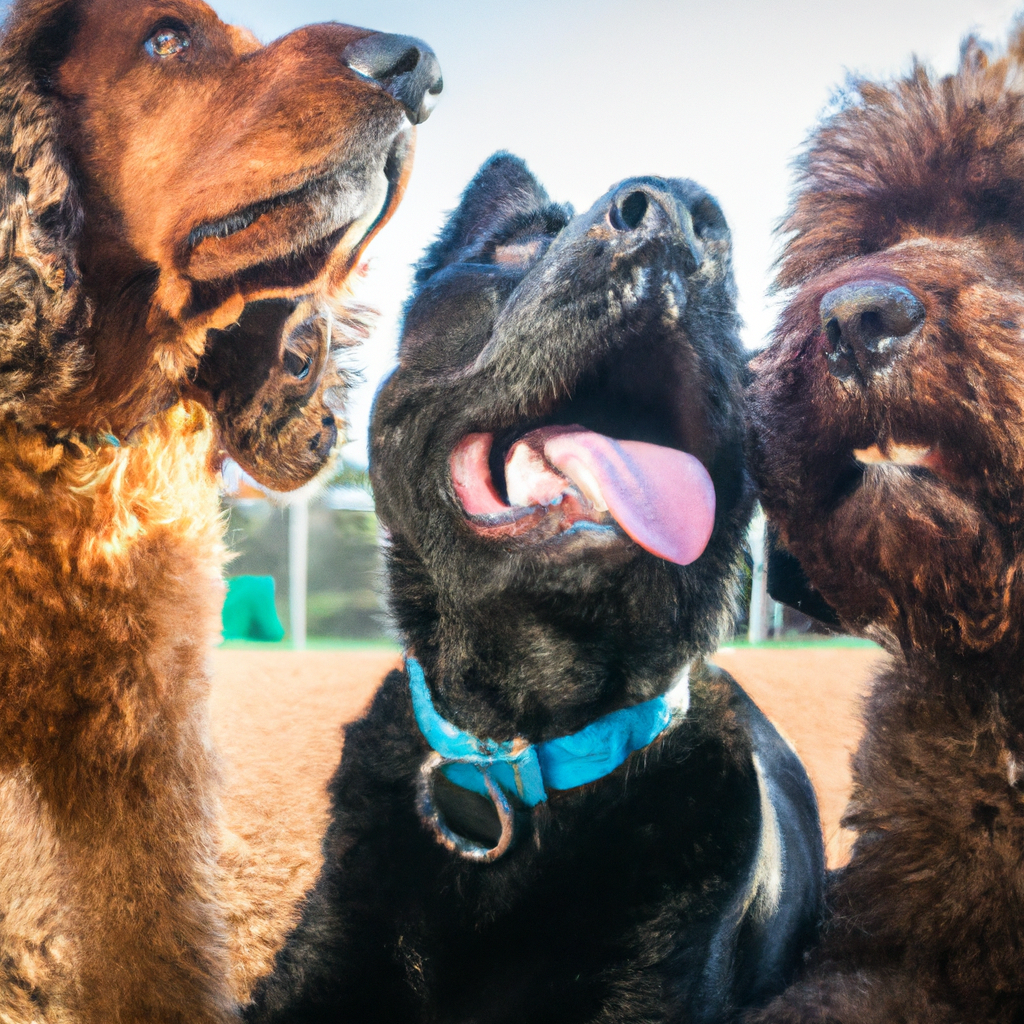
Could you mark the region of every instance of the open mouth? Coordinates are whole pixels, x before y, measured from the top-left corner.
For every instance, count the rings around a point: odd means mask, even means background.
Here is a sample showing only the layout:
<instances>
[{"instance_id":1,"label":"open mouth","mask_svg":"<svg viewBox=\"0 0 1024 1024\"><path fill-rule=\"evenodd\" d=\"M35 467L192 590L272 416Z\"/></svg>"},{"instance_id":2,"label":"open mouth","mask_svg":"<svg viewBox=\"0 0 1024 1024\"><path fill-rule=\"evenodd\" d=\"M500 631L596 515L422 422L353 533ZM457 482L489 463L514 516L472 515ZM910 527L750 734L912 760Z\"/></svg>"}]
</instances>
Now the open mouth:
<instances>
[{"instance_id":1,"label":"open mouth","mask_svg":"<svg viewBox=\"0 0 1024 1024\"><path fill-rule=\"evenodd\" d=\"M449 461L452 484L470 527L484 537L527 545L563 543L574 537L597 544L629 540L660 558L685 566L701 556L715 528L716 489L706 468L679 437L660 443L672 432L671 417L658 408L658 395L642 397L631 393L611 373L578 387L574 398L552 415L505 431L468 433L453 449ZM591 421L597 430L580 424Z\"/></svg>"},{"instance_id":2,"label":"open mouth","mask_svg":"<svg viewBox=\"0 0 1024 1024\"><path fill-rule=\"evenodd\" d=\"M396 136L380 170L383 181L371 174L362 191L366 207L345 198L346 187L335 170L310 178L299 187L251 204L216 220L205 222L192 229L186 240L187 250L195 250L203 241L229 239L253 227L265 218L272 217L282 222L282 226L306 241L305 249L320 249L324 240L341 238L353 225L359 224L363 229L361 238L353 240L355 253L397 202L407 159L411 150L409 131L401 131Z\"/></svg>"},{"instance_id":3,"label":"open mouth","mask_svg":"<svg viewBox=\"0 0 1024 1024\"><path fill-rule=\"evenodd\" d=\"M328 176L322 176L308 181L299 188L253 204L218 220L205 223L198 226L191 231L187 239L187 247L193 248L203 241L210 238L224 239L236 234L249 227L266 214L289 207L309 202L315 193L325 187L328 181Z\"/></svg>"},{"instance_id":4,"label":"open mouth","mask_svg":"<svg viewBox=\"0 0 1024 1024\"><path fill-rule=\"evenodd\" d=\"M862 448L853 448L836 481L834 502L838 505L855 493L859 488L872 479L896 482L901 479L910 480L921 478L943 480L947 475L947 466L939 446L901 444L890 439Z\"/></svg>"}]
</instances>

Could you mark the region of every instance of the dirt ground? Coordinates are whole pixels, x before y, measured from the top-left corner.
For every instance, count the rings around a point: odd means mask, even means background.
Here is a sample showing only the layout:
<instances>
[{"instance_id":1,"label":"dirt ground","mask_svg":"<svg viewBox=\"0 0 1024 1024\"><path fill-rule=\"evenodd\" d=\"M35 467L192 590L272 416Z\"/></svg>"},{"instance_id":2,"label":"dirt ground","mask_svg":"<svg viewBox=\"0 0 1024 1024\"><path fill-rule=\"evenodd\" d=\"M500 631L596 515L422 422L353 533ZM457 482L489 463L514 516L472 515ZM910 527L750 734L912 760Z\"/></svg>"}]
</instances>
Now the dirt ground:
<instances>
[{"instance_id":1,"label":"dirt ground","mask_svg":"<svg viewBox=\"0 0 1024 1024\"><path fill-rule=\"evenodd\" d=\"M267 969L281 937L294 921L298 901L314 880L320 865L319 841L327 819L326 784L338 761L341 744L341 725L359 716L386 671L399 663L398 655L385 651L221 650L215 652L212 718L214 737L224 760L224 865L227 884L237 992L242 997L255 977ZM873 648L810 647L789 649L725 648L713 660L734 675L799 752L817 789L830 866L842 863L848 853L849 835L838 824L849 790L849 759L860 733L858 702L883 655Z\"/></svg>"}]
</instances>

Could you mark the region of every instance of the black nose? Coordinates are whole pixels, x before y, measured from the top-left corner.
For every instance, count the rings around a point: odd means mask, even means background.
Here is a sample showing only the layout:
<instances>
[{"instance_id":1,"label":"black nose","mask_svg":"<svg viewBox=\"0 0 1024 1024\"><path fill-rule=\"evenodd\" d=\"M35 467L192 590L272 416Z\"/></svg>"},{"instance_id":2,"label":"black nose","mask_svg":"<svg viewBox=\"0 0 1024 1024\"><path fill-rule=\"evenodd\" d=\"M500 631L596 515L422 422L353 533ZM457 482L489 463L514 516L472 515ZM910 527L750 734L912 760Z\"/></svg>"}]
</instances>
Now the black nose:
<instances>
[{"instance_id":1,"label":"black nose","mask_svg":"<svg viewBox=\"0 0 1024 1024\"><path fill-rule=\"evenodd\" d=\"M888 368L905 348L908 340L925 319L925 310L919 299L905 287L888 282L867 280L854 282L835 288L823 297L819 308L822 326L826 337L826 357L830 372L839 379L848 379L859 375L863 380Z\"/></svg>"},{"instance_id":2,"label":"black nose","mask_svg":"<svg viewBox=\"0 0 1024 1024\"><path fill-rule=\"evenodd\" d=\"M608 221L616 232L631 236L654 237L660 235L678 240L683 258L682 268L687 275L694 273L703 261L703 248L695 232L692 216L686 206L669 193L645 185L641 187L634 183L628 183L613 195L608 213Z\"/></svg>"},{"instance_id":3,"label":"black nose","mask_svg":"<svg viewBox=\"0 0 1024 1024\"><path fill-rule=\"evenodd\" d=\"M342 53L342 61L354 71L377 82L391 95L403 104L412 123L419 124L428 118L443 88L441 70L436 55L426 43L409 36L376 33L364 37L348 45Z\"/></svg>"}]
</instances>

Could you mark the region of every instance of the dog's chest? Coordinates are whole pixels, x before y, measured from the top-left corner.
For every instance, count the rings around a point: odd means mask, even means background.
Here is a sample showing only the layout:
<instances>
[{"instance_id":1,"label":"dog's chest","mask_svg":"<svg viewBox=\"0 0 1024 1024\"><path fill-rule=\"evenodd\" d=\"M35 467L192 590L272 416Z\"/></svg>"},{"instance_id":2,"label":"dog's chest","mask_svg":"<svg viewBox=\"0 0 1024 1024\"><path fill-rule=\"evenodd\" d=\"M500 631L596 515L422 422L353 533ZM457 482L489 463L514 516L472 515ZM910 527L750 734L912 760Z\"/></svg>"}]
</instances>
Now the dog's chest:
<instances>
[{"instance_id":1,"label":"dog's chest","mask_svg":"<svg viewBox=\"0 0 1024 1024\"><path fill-rule=\"evenodd\" d=\"M52 820L25 772L0 775L0 1019L11 1024L62 1024L71 1020L76 976L73 967L80 955L76 938L73 879L69 877Z\"/></svg>"},{"instance_id":2,"label":"dog's chest","mask_svg":"<svg viewBox=\"0 0 1024 1024\"><path fill-rule=\"evenodd\" d=\"M663 991L683 958L702 963L726 919L740 906L759 842L760 796L755 772L738 752L720 703L697 694L688 717L648 750L638 751L612 774L592 785L550 794L545 802L518 815L516 842L494 863L473 863L441 845L416 812L415 777L429 752L409 714L401 729L392 719L377 732L370 720L348 734L338 796L347 807L362 803L372 789L381 797L370 821L351 814L346 821L367 877L358 881L343 863L349 886L362 889L370 916L394 923L388 942L410 988L447 1019L513 1020L548 1006L552 1020L584 1020L608 1001L615 984L629 990L642 975L641 988ZM641 959L648 967L634 978L626 966ZM386 744L397 757L380 758Z\"/></svg>"}]
</instances>

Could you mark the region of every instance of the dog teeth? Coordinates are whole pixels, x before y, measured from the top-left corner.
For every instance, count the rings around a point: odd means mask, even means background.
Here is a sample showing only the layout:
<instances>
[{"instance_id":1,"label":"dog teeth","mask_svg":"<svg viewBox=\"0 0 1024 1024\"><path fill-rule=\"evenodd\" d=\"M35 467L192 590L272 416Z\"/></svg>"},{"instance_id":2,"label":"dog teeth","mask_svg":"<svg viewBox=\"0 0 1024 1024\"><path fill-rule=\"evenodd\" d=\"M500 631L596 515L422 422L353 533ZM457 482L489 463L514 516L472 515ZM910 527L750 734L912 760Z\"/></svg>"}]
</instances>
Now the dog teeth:
<instances>
[{"instance_id":1,"label":"dog teeth","mask_svg":"<svg viewBox=\"0 0 1024 1024\"><path fill-rule=\"evenodd\" d=\"M932 451L930 447L894 445L889 448L890 461L898 465L915 466L925 465L929 463Z\"/></svg>"},{"instance_id":2,"label":"dog teeth","mask_svg":"<svg viewBox=\"0 0 1024 1024\"><path fill-rule=\"evenodd\" d=\"M552 467L541 450L527 440L519 442L510 450L505 467L506 489L510 505L514 507L531 507L536 505L555 506L561 503L569 489L575 487L582 497L598 512L608 512L608 505L602 493L598 478L579 460L573 460L570 468L560 471Z\"/></svg>"},{"instance_id":3,"label":"dog teeth","mask_svg":"<svg viewBox=\"0 0 1024 1024\"><path fill-rule=\"evenodd\" d=\"M894 465L911 467L928 465L932 452L932 447L889 444L884 452L877 444L865 449L854 449L853 454L855 459L863 465Z\"/></svg>"},{"instance_id":4,"label":"dog teeth","mask_svg":"<svg viewBox=\"0 0 1024 1024\"><path fill-rule=\"evenodd\" d=\"M574 460L571 472L570 480L587 500L592 504L596 511L601 512L608 511L609 507L605 500L599 483L597 479L586 466L582 465L578 460Z\"/></svg>"},{"instance_id":5,"label":"dog teeth","mask_svg":"<svg viewBox=\"0 0 1024 1024\"><path fill-rule=\"evenodd\" d=\"M566 480L551 469L545 461L542 454L524 441L514 445L507 458L505 469L507 493L510 505L517 507L528 507L539 504L557 504L566 488Z\"/></svg>"},{"instance_id":6,"label":"dog teeth","mask_svg":"<svg viewBox=\"0 0 1024 1024\"><path fill-rule=\"evenodd\" d=\"M877 445L874 445L866 449L854 449L853 454L855 459L862 464L867 465L883 464L889 461L883 454Z\"/></svg>"}]
</instances>

